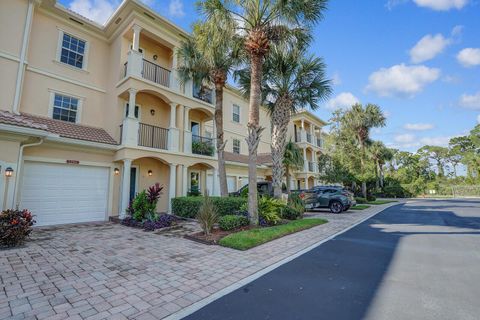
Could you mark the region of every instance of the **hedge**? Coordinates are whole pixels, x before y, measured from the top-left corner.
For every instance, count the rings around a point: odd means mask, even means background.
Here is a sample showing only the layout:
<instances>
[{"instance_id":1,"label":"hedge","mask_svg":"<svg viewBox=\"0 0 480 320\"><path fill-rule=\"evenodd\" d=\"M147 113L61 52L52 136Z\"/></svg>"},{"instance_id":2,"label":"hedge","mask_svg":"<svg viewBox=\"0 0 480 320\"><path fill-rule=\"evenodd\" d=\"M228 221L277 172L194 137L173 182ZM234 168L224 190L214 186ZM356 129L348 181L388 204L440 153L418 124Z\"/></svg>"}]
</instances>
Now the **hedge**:
<instances>
[{"instance_id":1,"label":"hedge","mask_svg":"<svg viewBox=\"0 0 480 320\"><path fill-rule=\"evenodd\" d=\"M199 196L195 197L177 197L172 199L172 208L173 214L181 217L188 218L195 218L203 202L204 197ZM215 197L210 197L217 209L220 216L229 215L233 214L240 209L241 206L247 202L247 198L237 197Z\"/></svg>"}]
</instances>

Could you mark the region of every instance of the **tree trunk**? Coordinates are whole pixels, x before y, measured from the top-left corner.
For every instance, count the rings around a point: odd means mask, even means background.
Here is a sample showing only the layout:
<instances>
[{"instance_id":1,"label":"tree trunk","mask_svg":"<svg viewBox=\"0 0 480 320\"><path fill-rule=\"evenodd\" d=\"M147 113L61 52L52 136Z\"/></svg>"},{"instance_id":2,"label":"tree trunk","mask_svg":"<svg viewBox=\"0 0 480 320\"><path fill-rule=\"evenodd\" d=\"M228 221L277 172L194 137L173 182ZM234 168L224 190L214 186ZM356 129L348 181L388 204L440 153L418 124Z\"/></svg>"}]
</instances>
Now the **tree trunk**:
<instances>
[{"instance_id":1,"label":"tree trunk","mask_svg":"<svg viewBox=\"0 0 480 320\"><path fill-rule=\"evenodd\" d=\"M246 138L249 154L249 161L248 165L249 179L248 207L251 225L258 225L259 221L258 216L257 181L257 150L260 139L261 132L263 131L259 124L259 111L261 100L261 88L262 74L263 56L258 54L250 54L251 66L251 84L249 104L248 138Z\"/></svg>"},{"instance_id":2,"label":"tree trunk","mask_svg":"<svg viewBox=\"0 0 480 320\"><path fill-rule=\"evenodd\" d=\"M377 159L375 162L375 167L376 187L377 191L380 187L380 175L379 162Z\"/></svg>"},{"instance_id":3,"label":"tree trunk","mask_svg":"<svg viewBox=\"0 0 480 320\"><path fill-rule=\"evenodd\" d=\"M380 186L383 190L384 186L384 179L383 166L381 165L379 165L380 173Z\"/></svg>"},{"instance_id":4,"label":"tree trunk","mask_svg":"<svg viewBox=\"0 0 480 320\"><path fill-rule=\"evenodd\" d=\"M361 165L362 181L361 185L362 195L364 198L367 198L367 190L365 178L364 176L365 172L365 161L364 157L365 153L365 147L360 137L359 136L359 141L361 141L360 145L361 149L361 160L360 158Z\"/></svg>"},{"instance_id":5,"label":"tree trunk","mask_svg":"<svg viewBox=\"0 0 480 320\"><path fill-rule=\"evenodd\" d=\"M224 83L216 83L215 86L215 117L214 115L216 130L216 135L217 143L216 143L218 159L218 170L220 189L220 195L224 197L228 196L228 191L226 173L224 154L224 150L226 142L224 142L223 117L223 93ZM215 179L217 177L212 177Z\"/></svg>"},{"instance_id":6,"label":"tree trunk","mask_svg":"<svg viewBox=\"0 0 480 320\"><path fill-rule=\"evenodd\" d=\"M289 120L290 120L290 114L291 106L288 102L288 99L279 98L276 102L271 116L272 128L271 152L272 156L272 182L275 198L280 199L282 195L282 184L284 173L284 168L283 161L286 144L286 138Z\"/></svg>"}]
</instances>

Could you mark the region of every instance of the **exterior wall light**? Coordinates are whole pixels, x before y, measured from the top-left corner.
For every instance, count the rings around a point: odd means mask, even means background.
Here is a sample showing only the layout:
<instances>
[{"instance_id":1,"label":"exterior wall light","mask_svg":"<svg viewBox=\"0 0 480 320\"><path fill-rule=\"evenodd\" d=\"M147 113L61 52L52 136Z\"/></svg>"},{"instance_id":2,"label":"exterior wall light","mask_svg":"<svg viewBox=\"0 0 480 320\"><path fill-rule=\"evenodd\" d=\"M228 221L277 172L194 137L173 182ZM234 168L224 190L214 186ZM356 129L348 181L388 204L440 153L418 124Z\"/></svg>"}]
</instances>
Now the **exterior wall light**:
<instances>
[{"instance_id":1,"label":"exterior wall light","mask_svg":"<svg viewBox=\"0 0 480 320\"><path fill-rule=\"evenodd\" d=\"M153 175L153 171L152 170L148 170L148 176L152 176Z\"/></svg>"},{"instance_id":2,"label":"exterior wall light","mask_svg":"<svg viewBox=\"0 0 480 320\"><path fill-rule=\"evenodd\" d=\"M155 114L155 110L153 109L151 109L150 112L153 117Z\"/></svg>"},{"instance_id":3,"label":"exterior wall light","mask_svg":"<svg viewBox=\"0 0 480 320\"><path fill-rule=\"evenodd\" d=\"M114 173L115 175L119 175L120 171L118 168L114 168Z\"/></svg>"},{"instance_id":4,"label":"exterior wall light","mask_svg":"<svg viewBox=\"0 0 480 320\"><path fill-rule=\"evenodd\" d=\"M14 171L11 167L7 167L5 170L5 175L6 177L10 177L12 176Z\"/></svg>"}]
</instances>

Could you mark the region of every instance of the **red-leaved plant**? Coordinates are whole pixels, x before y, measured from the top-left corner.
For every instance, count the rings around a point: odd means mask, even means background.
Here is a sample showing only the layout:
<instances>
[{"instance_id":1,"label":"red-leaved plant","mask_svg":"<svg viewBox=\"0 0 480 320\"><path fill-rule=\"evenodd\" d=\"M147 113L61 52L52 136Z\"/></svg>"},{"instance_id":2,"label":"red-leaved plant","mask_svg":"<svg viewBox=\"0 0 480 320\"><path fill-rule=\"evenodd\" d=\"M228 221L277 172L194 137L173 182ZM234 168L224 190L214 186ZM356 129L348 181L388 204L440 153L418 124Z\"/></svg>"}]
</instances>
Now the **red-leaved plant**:
<instances>
[{"instance_id":1,"label":"red-leaved plant","mask_svg":"<svg viewBox=\"0 0 480 320\"><path fill-rule=\"evenodd\" d=\"M0 215L0 245L7 246L14 246L22 244L29 235L31 233L33 224L36 222L33 218L32 214L28 209L21 210L17 210L9 209L1 212Z\"/></svg>"}]
</instances>

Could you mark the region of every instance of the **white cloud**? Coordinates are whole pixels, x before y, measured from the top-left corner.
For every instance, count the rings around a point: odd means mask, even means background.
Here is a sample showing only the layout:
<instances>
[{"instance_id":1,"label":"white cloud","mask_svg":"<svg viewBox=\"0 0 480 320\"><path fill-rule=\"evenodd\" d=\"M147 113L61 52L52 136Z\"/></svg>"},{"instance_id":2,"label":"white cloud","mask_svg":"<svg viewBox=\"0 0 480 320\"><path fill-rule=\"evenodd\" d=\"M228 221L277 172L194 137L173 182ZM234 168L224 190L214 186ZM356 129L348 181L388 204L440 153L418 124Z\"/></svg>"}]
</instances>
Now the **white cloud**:
<instances>
[{"instance_id":1,"label":"white cloud","mask_svg":"<svg viewBox=\"0 0 480 320\"><path fill-rule=\"evenodd\" d=\"M439 136L435 137L425 137L420 139L420 144L422 145L441 146L447 146L449 142L452 137L448 136Z\"/></svg>"},{"instance_id":2,"label":"white cloud","mask_svg":"<svg viewBox=\"0 0 480 320\"><path fill-rule=\"evenodd\" d=\"M465 94L461 95L459 103L460 105L461 106L466 108L480 110L480 91L475 94L469 95L470 94Z\"/></svg>"},{"instance_id":3,"label":"white cloud","mask_svg":"<svg viewBox=\"0 0 480 320\"><path fill-rule=\"evenodd\" d=\"M341 84L342 82L340 75L338 72L335 72L332 77L332 84L336 86Z\"/></svg>"},{"instance_id":4,"label":"white cloud","mask_svg":"<svg viewBox=\"0 0 480 320\"><path fill-rule=\"evenodd\" d=\"M470 0L414 0L412 1L420 7L424 7L439 11L447 11L451 9L455 9L459 10L463 8L469 1Z\"/></svg>"},{"instance_id":5,"label":"white cloud","mask_svg":"<svg viewBox=\"0 0 480 320\"><path fill-rule=\"evenodd\" d=\"M101 24L105 23L114 11L118 4L118 0L73 0L69 5L69 9L89 19Z\"/></svg>"},{"instance_id":6,"label":"white cloud","mask_svg":"<svg viewBox=\"0 0 480 320\"><path fill-rule=\"evenodd\" d=\"M335 110L341 108L341 109L345 109L350 107L356 103L360 103L359 99L349 92L343 92L331 99L327 102L326 107L331 110Z\"/></svg>"},{"instance_id":7,"label":"white cloud","mask_svg":"<svg viewBox=\"0 0 480 320\"><path fill-rule=\"evenodd\" d=\"M169 7L169 15L173 17L182 17L185 15L184 8L182 0L170 0Z\"/></svg>"},{"instance_id":8,"label":"white cloud","mask_svg":"<svg viewBox=\"0 0 480 320\"><path fill-rule=\"evenodd\" d=\"M462 50L457 54L457 59L459 63L466 67L473 67L479 65L480 65L480 48L466 48Z\"/></svg>"},{"instance_id":9,"label":"white cloud","mask_svg":"<svg viewBox=\"0 0 480 320\"><path fill-rule=\"evenodd\" d=\"M419 63L430 60L437 56L438 54L442 53L447 46L451 43L451 40L446 38L441 34L432 35L428 34L419 40L413 48L409 52L411 59L412 63Z\"/></svg>"},{"instance_id":10,"label":"white cloud","mask_svg":"<svg viewBox=\"0 0 480 320\"><path fill-rule=\"evenodd\" d=\"M405 129L415 131L422 131L429 130L434 128L434 125L429 123L408 123L404 125L404 127Z\"/></svg>"},{"instance_id":11,"label":"white cloud","mask_svg":"<svg viewBox=\"0 0 480 320\"><path fill-rule=\"evenodd\" d=\"M385 6L388 10L392 10L395 7L401 4L408 2L408 0L388 0Z\"/></svg>"},{"instance_id":12,"label":"white cloud","mask_svg":"<svg viewBox=\"0 0 480 320\"><path fill-rule=\"evenodd\" d=\"M412 97L416 94L422 91L425 86L437 80L440 76L440 70L436 68L430 68L423 65L415 66L408 66L404 64L396 65L389 68L382 68L379 70L372 73L369 77L369 83L366 88L369 91L373 91L382 96L391 96L395 95Z\"/></svg>"},{"instance_id":13,"label":"white cloud","mask_svg":"<svg viewBox=\"0 0 480 320\"><path fill-rule=\"evenodd\" d=\"M399 134L394 137L394 141L401 144L409 144L415 141L416 139L415 135L411 134Z\"/></svg>"}]
</instances>

